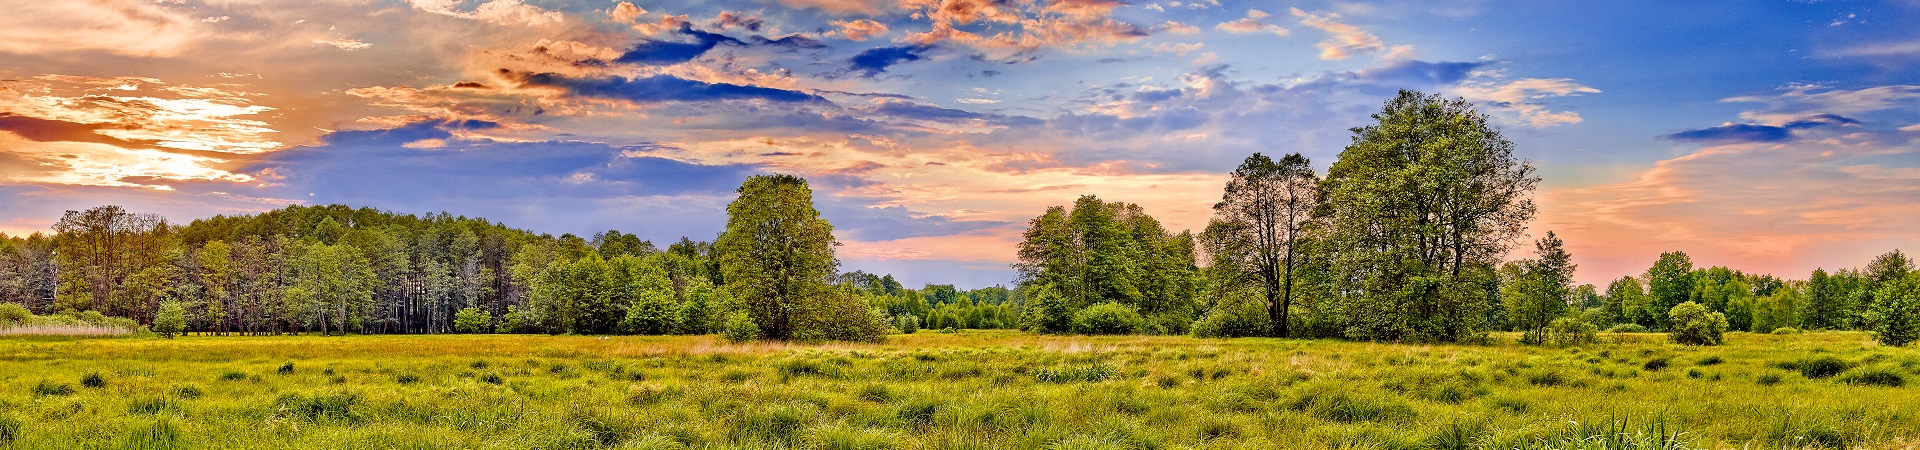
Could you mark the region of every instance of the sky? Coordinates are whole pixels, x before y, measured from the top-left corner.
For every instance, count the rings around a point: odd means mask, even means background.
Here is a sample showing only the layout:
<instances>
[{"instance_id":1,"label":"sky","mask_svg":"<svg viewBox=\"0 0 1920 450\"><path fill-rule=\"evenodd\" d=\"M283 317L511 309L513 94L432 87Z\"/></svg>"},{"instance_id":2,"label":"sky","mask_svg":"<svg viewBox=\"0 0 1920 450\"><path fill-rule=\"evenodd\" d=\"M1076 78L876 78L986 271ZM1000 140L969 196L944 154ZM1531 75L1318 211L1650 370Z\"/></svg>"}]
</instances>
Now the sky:
<instances>
[{"instance_id":1,"label":"sky","mask_svg":"<svg viewBox=\"0 0 1920 450\"><path fill-rule=\"evenodd\" d=\"M1889 250L1920 251L1920 26L1920 1L1719 1L1501 2L1466 0L1395 0L1362 3L1201 0L708 0L704 1L392 0L43 0L13 3L0 18L0 233L46 231L63 212L112 203L178 221L306 204L347 204L405 213L449 212L555 235L617 229L665 244L683 236L709 240L722 228L735 186L754 173L789 173L810 179L818 209L835 227L843 269L895 274L909 284L1010 285L1016 244L1027 220L1085 194L1141 205L1173 230L1204 228L1231 170L1251 153L1303 153L1323 173L1370 115L1401 88L1467 99L1480 107L1542 175L1531 233L1556 232L1579 264L1576 281L1596 284L1643 271L1664 251L1685 250L1699 266L1719 265L1802 280L1814 268L1858 267Z\"/></svg>"}]
</instances>

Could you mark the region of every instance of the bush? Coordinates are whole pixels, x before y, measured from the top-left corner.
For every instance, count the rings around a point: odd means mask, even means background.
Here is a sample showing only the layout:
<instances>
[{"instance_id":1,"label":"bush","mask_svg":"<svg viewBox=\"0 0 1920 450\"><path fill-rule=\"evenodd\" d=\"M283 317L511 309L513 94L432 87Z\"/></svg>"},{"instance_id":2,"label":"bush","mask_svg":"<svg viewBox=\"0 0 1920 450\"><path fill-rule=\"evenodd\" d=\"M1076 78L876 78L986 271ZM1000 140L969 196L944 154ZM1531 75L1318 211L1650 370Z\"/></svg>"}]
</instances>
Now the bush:
<instances>
[{"instance_id":1,"label":"bush","mask_svg":"<svg viewBox=\"0 0 1920 450\"><path fill-rule=\"evenodd\" d=\"M1112 302L1105 302L1090 306L1074 314L1072 320L1074 331L1085 334L1130 334L1140 329L1144 322L1142 316L1132 307Z\"/></svg>"},{"instance_id":2,"label":"bush","mask_svg":"<svg viewBox=\"0 0 1920 450\"><path fill-rule=\"evenodd\" d=\"M20 304L10 303L0 303L0 328L4 328L24 324L33 316L30 311Z\"/></svg>"},{"instance_id":3,"label":"bush","mask_svg":"<svg viewBox=\"0 0 1920 450\"><path fill-rule=\"evenodd\" d=\"M163 337L171 339L176 335L184 333L186 327L186 316L184 307L179 301L167 301L161 303L154 319L153 331L159 334Z\"/></svg>"},{"instance_id":4,"label":"bush","mask_svg":"<svg viewBox=\"0 0 1920 450\"><path fill-rule=\"evenodd\" d=\"M727 314L722 324L720 332L721 337L728 342L737 343L752 341L759 337L759 328L750 315L743 311L735 311Z\"/></svg>"},{"instance_id":5,"label":"bush","mask_svg":"<svg viewBox=\"0 0 1920 450\"><path fill-rule=\"evenodd\" d=\"M918 317L910 314L906 314L895 318L894 323L899 332L903 334L915 334L919 329L920 325L920 321Z\"/></svg>"},{"instance_id":6,"label":"bush","mask_svg":"<svg viewBox=\"0 0 1920 450\"><path fill-rule=\"evenodd\" d=\"M456 330L463 333L484 333L493 325L493 319L490 312L477 307L468 307L455 312L454 325Z\"/></svg>"},{"instance_id":7,"label":"bush","mask_svg":"<svg viewBox=\"0 0 1920 450\"><path fill-rule=\"evenodd\" d=\"M1243 296L1229 296L1199 320L1194 322L1191 333L1197 337L1229 338L1267 335L1272 328L1272 323L1262 302Z\"/></svg>"},{"instance_id":8,"label":"bush","mask_svg":"<svg viewBox=\"0 0 1920 450\"><path fill-rule=\"evenodd\" d=\"M508 312L501 317L500 332L509 333L532 333L540 331L537 319L532 310L516 306L508 306Z\"/></svg>"},{"instance_id":9,"label":"bush","mask_svg":"<svg viewBox=\"0 0 1920 450\"><path fill-rule=\"evenodd\" d=\"M1553 321L1548 327L1552 343L1561 346L1583 345L1596 342L1598 327L1586 321L1571 317L1563 317Z\"/></svg>"},{"instance_id":10,"label":"bush","mask_svg":"<svg viewBox=\"0 0 1920 450\"><path fill-rule=\"evenodd\" d=\"M1781 327L1772 330L1770 334L1781 335L1786 335L1801 334L1803 330L1793 327Z\"/></svg>"},{"instance_id":11,"label":"bush","mask_svg":"<svg viewBox=\"0 0 1920 450\"><path fill-rule=\"evenodd\" d=\"M1649 332L1647 328L1641 325L1632 323L1625 323L1612 326L1606 331L1610 333L1642 333Z\"/></svg>"},{"instance_id":12,"label":"bush","mask_svg":"<svg viewBox=\"0 0 1920 450\"><path fill-rule=\"evenodd\" d=\"M1724 341L1723 333L1728 329L1728 323L1723 313L1709 311L1702 305L1689 301L1677 305L1669 311L1670 337L1676 343L1691 345L1721 345Z\"/></svg>"},{"instance_id":13,"label":"bush","mask_svg":"<svg viewBox=\"0 0 1920 450\"><path fill-rule=\"evenodd\" d=\"M661 290L647 290L639 293L631 305L627 308L625 317L620 324L623 329L630 333L646 335L661 335L673 333L680 326L677 322L678 308L670 294Z\"/></svg>"}]
</instances>

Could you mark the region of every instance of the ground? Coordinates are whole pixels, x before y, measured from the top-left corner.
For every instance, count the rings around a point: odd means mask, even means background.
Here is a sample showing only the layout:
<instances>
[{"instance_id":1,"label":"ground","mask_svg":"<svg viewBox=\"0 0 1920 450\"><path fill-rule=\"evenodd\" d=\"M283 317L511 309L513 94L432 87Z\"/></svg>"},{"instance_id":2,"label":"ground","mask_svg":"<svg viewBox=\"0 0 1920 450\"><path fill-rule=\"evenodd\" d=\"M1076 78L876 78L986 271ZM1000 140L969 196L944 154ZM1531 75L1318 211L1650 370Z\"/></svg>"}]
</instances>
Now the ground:
<instances>
[{"instance_id":1,"label":"ground","mask_svg":"<svg viewBox=\"0 0 1920 450\"><path fill-rule=\"evenodd\" d=\"M1877 346L1865 333L1729 334L1725 347L1671 345L1659 334L1602 334L1602 343L1570 348L1521 346L1498 334L1491 345L1414 345L1302 340L1052 336L1005 332L922 333L873 344L725 344L711 336L637 337L467 335L431 336L320 336L56 339L0 338L0 448L876 448L1786 448L1819 447L1913 448L1920 437L1920 350Z\"/></svg>"}]
</instances>

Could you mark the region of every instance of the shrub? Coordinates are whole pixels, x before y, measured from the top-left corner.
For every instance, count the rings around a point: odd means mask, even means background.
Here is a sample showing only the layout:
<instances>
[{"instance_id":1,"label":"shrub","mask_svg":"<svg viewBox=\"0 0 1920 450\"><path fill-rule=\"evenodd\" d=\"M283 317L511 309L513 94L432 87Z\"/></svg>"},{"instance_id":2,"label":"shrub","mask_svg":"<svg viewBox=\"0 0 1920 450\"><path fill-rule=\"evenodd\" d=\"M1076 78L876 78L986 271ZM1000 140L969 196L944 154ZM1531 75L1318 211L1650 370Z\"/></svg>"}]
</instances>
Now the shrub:
<instances>
[{"instance_id":1,"label":"shrub","mask_svg":"<svg viewBox=\"0 0 1920 450\"><path fill-rule=\"evenodd\" d=\"M919 329L920 325L920 321L918 317L910 314L895 317L894 324L901 334L915 334Z\"/></svg>"},{"instance_id":2,"label":"shrub","mask_svg":"<svg viewBox=\"0 0 1920 450\"><path fill-rule=\"evenodd\" d=\"M1229 296L1199 320L1194 322L1191 333L1197 337L1207 337L1228 338L1266 335L1270 332L1272 323L1264 306L1247 296Z\"/></svg>"},{"instance_id":3,"label":"shrub","mask_svg":"<svg viewBox=\"0 0 1920 450\"><path fill-rule=\"evenodd\" d=\"M531 333L540 331L537 319L532 310L516 306L508 306L508 311L501 319L499 331L507 333Z\"/></svg>"},{"instance_id":4,"label":"shrub","mask_svg":"<svg viewBox=\"0 0 1920 450\"><path fill-rule=\"evenodd\" d=\"M726 342L739 343L755 340L759 337L759 328L750 315L742 311L734 311L725 315L720 332L721 336Z\"/></svg>"},{"instance_id":5,"label":"shrub","mask_svg":"<svg viewBox=\"0 0 1920 450\"><path fill-rule=\"evenodd\" d=\"M1724 341L1723 333L1728 329L1728 323L1724 313L1710 312L1702 305L1689 301L1677 305L1669 311L1670 338L1677 343L1691 345L1721 345Z\"/></svg>"},{"instance_id":6,"label":"shrub","mask_svg":"<svg viewBox=\"0 0 1920 450\"><path fill-rule=\"evenodd\" d=\"M33 317L30 311L20 304L0 302L0 328L4 328L23 324Z\"/></svg>"},{"instance_id":7,"label":"shrub","mask_svg":"<svg viewBox=\"0 0 1920 450\"><path fill-rule=\"evenodd\" d=\"M463 333L485 333L493 324L493 319L490 312L477 307L468 307L455 312L454 325L456 330Z\"/></svg>"},{"instance_id":8,"label":"shrub","mask_svg":"<svg viewBox=\"0 0 1920 450\"><path fill-rule=\"evenodd\" d=\"M1134 308L1114 302L1105 302L1090 306L1074 314L1072 320L1074 331L1086 334L1130 334L1140 329L1143 324L1144 320Z\"/></svg>"},{"instance_id":9,"label":"shrub","mask_svg":"<svg viewBox=\"0 0 1920 450\"><path fill-rule=\"evenodd\" d=\"M1897 371L1890 368L1874 366L1875 367L1863 367L1844 372L1836 379L1841 382L1854 385L1864 385L1890 387L1900 387L1904 385L1904 377Z\"/></svg>"},{"instance_id":10,"label":"shrub","mask_svg":"<svg viewBox=\"0 0 1920 450\"><path fill-rule=\"evenodd\" d=\"M1772 330L1770 334L1781 335L1786 335L1801 334L1803 330L1793 327L1781 327Z\"/></svg>"},{"instance_id":11,"label":"shrub","mask_svg":"<svg viewBox=\"0 0 1920 450\"><path fill-rule=\"evenodd\" d=\"M184 306L179 301L167 301L161 303L154 319L153 331L159 334L163 337L171 339L176 335L184 333L186 327L186 318Z\"/></svg>"},{"instance_id":12,"label":"shrub","mask_svg":"<svg viewBox=\"0 0 1920 450\"><path fill-rule=\"evenodd\" d=\"M883 311L871 307L848 288L834 288L823 294L821 301L805 303L802 308L794 312L790 321L792 325L791 338L800 341L828 341L881 342L896 329Z\"/></svg>"},{"instance_id":13,"label":"shrub","mask_svg":"<svg viewBox=\"0 0 1920 450\"><path fill-rule=\"evenodd\" d=\"M1612 326L1606 331L1610 333L1642 333L1649 332L1647 328L1641 325L1632 323L1625 323Z\"/></svg>"},{"instance_id":14,"label":"shrub","mask_svg":"<svg viewBox=\"0 0 1920 450\"><path fill-rule=\"evenodd\" d=\"M1555 320L1549 325L1548 330L1551 334L1551 341L1556 345L1562 346L1583 345L1595 342L1597 338L1597 326L1583 320L1571 317L1563 317Z\"/></svg>"},{"instance_id":15,"label":"shrub","mask_svg":"<svg viewBox=\"0 0 1920 450\"><path fill-rule=\"evenodd\" d=\"M627 308L625 317L620 324L622 328L631 333L646 335L662 335L674 332L680 326L677 322L677 306L670 294L658 289L649 289L639 293L631 305Z\"/></svg>"}]
</instances>

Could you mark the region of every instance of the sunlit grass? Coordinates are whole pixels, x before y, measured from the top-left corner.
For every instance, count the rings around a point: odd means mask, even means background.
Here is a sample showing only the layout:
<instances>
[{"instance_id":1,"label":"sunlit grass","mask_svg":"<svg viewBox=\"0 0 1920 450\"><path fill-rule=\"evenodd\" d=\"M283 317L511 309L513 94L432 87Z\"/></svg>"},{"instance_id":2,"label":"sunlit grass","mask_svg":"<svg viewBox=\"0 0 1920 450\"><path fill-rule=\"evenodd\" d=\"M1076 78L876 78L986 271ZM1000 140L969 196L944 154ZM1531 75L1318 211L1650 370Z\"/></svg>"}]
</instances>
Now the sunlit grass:
<instances>
[{"instance_id":1,"label":"sunlit grass","mask_svg":"<svg viewBox=\"0 0 1920 450\"><path fill-rule=\"evenodd\" d=\"M1180 337L1063 337L1004 332L918 333L875 344L726 344L713 337L473 336L221 337L0 340L0 438L13 448L1091 448L1898 448L1920 444L1920 351L1876 346L1865 334L1730 335L1726 347L1690 347L1668 344L1660 335L1604 334L1605 343L1576 348L1399 344L1261 339L1211 340Z\"/></svg>"}]
</instances>

